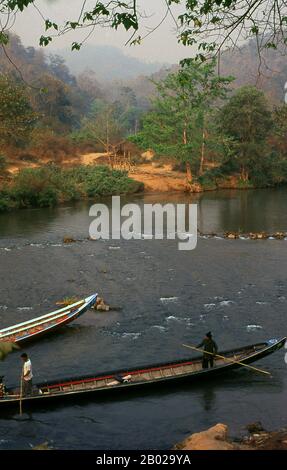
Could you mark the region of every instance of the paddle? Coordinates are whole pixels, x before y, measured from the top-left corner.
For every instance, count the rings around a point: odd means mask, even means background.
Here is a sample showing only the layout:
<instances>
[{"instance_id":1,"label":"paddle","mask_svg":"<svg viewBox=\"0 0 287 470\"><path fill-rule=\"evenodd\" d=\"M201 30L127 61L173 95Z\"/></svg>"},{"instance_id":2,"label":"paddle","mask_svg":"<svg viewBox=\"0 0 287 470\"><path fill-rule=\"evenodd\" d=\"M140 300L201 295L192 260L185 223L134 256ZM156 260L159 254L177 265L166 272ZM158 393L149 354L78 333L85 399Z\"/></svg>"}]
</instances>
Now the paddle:
<instances>
[{"instance_id":1,"label":"paddle","mask_svg":"<svg viewBox=\"0 0 287 470\"><path fill-rule=\"evenodd\" d=\"M250 369L267 375L271 375L271 373L255 367L242 363L243 362L233 360L225 357L221 355L212 353L195 347L183 344L182 346L201 352L205 354L211 354L209 355L215 356L230 362L232 363L239 364L245 367Z\"/></svg>"}]
</instances>

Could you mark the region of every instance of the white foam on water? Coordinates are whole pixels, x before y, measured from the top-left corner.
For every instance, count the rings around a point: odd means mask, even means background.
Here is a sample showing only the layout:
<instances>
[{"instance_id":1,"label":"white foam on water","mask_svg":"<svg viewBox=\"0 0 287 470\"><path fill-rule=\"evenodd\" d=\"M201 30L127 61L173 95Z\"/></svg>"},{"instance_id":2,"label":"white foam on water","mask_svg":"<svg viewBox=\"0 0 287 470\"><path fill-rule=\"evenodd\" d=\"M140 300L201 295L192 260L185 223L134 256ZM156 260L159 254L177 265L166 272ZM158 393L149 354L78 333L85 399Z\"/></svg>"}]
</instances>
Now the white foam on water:
<instances>
[{"instance_id":1,"label":"white foam on water","mask_svg":"<svg viewBox=\"0 0 287 470\"><path fill-rule=\"evenodd\" d=\"M122 338L129 338L133 340L135 340L139 338L139 335L140 337L142 333L140 332L136 333L124 333L122 334Z\"/></svg>"},{"instance_id":2,"label":"white foam on water","mask_svg":"<svg viewBox=\"0 0 287 470\"><path fill-rule=\"evenodd\" d=\"M167 329L163 326L159 325L154 325L150 328L154 328L157 329L162 332L165 332L166 330Z\"/></svg>"},{"instance_id":3,"label":"white foam on water","mask_svg":"<svg viewBox=\"0 0 287 470\"><path fill-rule=\"evenodd\" d=\"M224 314L223 319L225 321L229 320L229 318L226 314L225 316Z\"/></svg>"},{"instance_id":4,"label":"white foam on water","mask_svg":"<svg viewBox=\"0 0 287 470\"><path fill-rule=\"evenodd\" d=\"M264 328L260 325L247 325L246 328L248 331L253 331Z\"/></svg>"},{"instance_id":5,"label":"white foam on water","mask_svg":"<svg viewBox=\"0 0 287 470\"><path fill-rule=\"evenodd\" d=\"M268 302L262 301L256 301L256 304L259 305L268 305Z\"/></svg>"},{"instance_id":6,"label":"white foam on water","mask_svg":"<svg viewBox=\"0 0 287 470\"><path fill-rule=\"evenodd\" d=\"M118 246L109 246L109 250L117 250L121 248Z\"/></svg>"},{"instance_id":7,"label":"white foam on water","mask_svg":"<svg viewBox=\"0 0 287 470\"><path fill-rule=\"evenodd\" d=\"M25 307L18 307L17 310L22 311L26 311L33 310L33 307L29 307L23 306Z\"/></svg>"},{"instance_id":8,"label":"white foam on water","mask_svg":"<svg viewBox=\"0 0 287 470\"><path fill-rule=\"evenodd\" d=\"M183 320L175 316L172 315L168 317L167 316L166 321L170 322L168 321L179 321Z\"/></svg>"},{"instance_id":9,"label":"white foam on water","mask_svg":"<svg viewBox=\"0 0 287 470\"><path fill-rule=\"evenodd\" d=\"M9 442L9 441L4 439L0 439L0 445L4 444Z\"/></svg>"},{"instance_id":10,"label":"white foam on water","mask_svg":"<svg viewBox=\"0 0 287 470\"><path fill-rule=\"evenodd\" d=\"M6 310L9 308L5 305L0 305L0 310Z\"/></svg>"},{"instance_id":11,"label":"white foam on water","mask_svg":"<svg viewBox=\"0 0 287 470\"><path fill-rule=\"evenodd\" d=\"M218 304L222 307L229 306L235 303L234 301L228 300L224 300L222 301Z\"/></svg>"},{"instance_id":12,"label":"white foam on water","mask_svg":"<svg viewBox=\"0 0 287 470\"><path fill-rule=\"evenodd\" d=\"M280 301L285 301L286 299L286 297L284 296L279 296L278 299Z\"/></svg>"},{"instance_id":13,"label":"white foam on water","mask_svg":"<svg viewBox=\"0 0 287 470\"><path fill-rule=\"evenodd\" d=\"M204 308L207 310L211 310L216 307L216 304L215 303L212 303L208 304L204 304Z\"/></svg>"},{"instance_id":14,"label":"white foam on water","mask_svg":"<svg viewBox=\"0 0 287 470\"><path fill-rule=\"evenodd\" d=\"M163 303L176 302L178 301L178 297L161 297L160 300Z\"/></svg>"}]
</instances>

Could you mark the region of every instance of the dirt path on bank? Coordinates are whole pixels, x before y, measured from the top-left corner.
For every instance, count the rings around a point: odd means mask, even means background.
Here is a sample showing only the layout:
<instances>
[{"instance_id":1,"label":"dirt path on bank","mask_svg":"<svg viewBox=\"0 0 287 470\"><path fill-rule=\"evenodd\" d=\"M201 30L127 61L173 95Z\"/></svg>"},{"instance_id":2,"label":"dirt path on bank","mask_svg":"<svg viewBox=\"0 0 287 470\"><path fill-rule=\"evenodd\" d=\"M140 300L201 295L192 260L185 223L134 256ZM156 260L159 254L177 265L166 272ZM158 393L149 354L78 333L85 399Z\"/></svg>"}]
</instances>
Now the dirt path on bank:
<instances>
[{"instance_id":1,"label":"dirt path on bank","mask_svg":"<svg viewBox=\"0 0 287 470\"><path fill-rule=\"evenodd\" d=\"M151 162L139 165L132 168L129 172L129 176L133 179L144 183L146 192L161 192L180 191L184 191L187 189L186 178L185 174L171 169L171 165L164 165L158 168L154 163ZM95 164L99 158L102 162L106 158L109 164L107 154L99 153L89 153L87 154L81 155L81 163L84 165Z\"/></svg>"}]
</instances>

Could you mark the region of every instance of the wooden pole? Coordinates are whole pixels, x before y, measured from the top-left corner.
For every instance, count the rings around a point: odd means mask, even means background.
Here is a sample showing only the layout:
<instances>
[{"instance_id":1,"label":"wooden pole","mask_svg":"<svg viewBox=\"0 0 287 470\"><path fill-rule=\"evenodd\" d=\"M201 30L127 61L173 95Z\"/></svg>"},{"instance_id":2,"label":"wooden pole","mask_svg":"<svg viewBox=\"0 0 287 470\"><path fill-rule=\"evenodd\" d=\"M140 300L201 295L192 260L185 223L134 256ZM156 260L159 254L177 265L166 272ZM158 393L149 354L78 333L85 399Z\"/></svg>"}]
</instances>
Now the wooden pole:
<instances>
[{"instance_id":1,"label":"wooden pole","mask_svg":"<svg viewBox=\"0 0 287 470\"><path fill-rule=\"evenodd\" d=\"M20 394L19 409L19 413L21 417L22 414L22 403L23 387L23 373L21 374L20 385Z\"/></svg>"},{"instance_id":2,"label":"wooden pole","mask_svg":"<svg viewBox=\"0 0 287 470\"><path fill-rule=\"evenodd\" d=\"M238 364L245 367L250 369L267 375L271 375L271 373L255 367L245 364L239 361L235 361L231 359L225 357L221 355L212 353L195 347L183 344L182 346L192 349L196 351L201 352L205 354L209 354L223 359L232 363Z\"/></svg>"}]
</instances>

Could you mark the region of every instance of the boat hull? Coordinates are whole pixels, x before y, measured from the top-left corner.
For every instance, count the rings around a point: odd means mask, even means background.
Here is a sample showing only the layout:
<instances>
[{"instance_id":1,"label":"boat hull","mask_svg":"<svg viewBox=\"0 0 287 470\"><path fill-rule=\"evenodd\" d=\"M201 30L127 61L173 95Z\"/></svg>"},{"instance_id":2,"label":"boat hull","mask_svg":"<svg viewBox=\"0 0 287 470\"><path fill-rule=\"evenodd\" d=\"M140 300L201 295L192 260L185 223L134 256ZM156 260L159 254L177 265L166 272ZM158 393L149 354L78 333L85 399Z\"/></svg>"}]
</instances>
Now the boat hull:
<instances>
[{"instance_id":1,"label":"boat hull","mask_svg":"<svg viewBox=\"0 0 287 470\"><path fill-rule=\"evenodd\" d=\"M39 394L22 398L23 407L27 405L28 409L32 406L46 404L65 400L74 402L80 398L88 398L95 395L102 398L115 396L118 391L122 397L122 392L126 393L141 389L146 390L152 388L168 386L168 390L173 385L187 383L215 378L230 371L243 367L240 363L227 363L223 365L207 369L202 369L196 372L190 373L184 373L180 375L159 378L155 380L138 381L123 383L113 386L93 387L79 388L87 384L91 381L100 380L110 380L119 375L124 376L128 374L145 373L152 371L175 367L182 367L188 364L195 364L200 361L200 357L193 357L180 361L156 364L139 368L127 369L119 371L113 371L98 375L93 375L82 377L72 377L46 383L40 383L36 385L39 390L50 389L49 393ZM286 341L286 337L279 340L270 340L263 344L266 346L260 351L255 352L239 362L245 364L249 364L261 359L269 355L283 347ZM8 397L4 396L0 401L0 407L15 407L19 406L19 396L13 397ZM79 389L73 389L60 392L53 392L59 385L63 388L71 386ZM234 351L226 351L221 354L232 354ZM237 353L245 349L241 348L235 351Z\"/></svg>"},{"instance_id":2,"label":"boat hull","mask_svg":"<svg viewBox=\"0 0 287 470\"><path fill-rule=\"evenodd\" d=\"M64 308L43 316L0 330L0 341L7 342L13 342L16 344L21 345L53 332L73 321L83 314L96 303L97 297L97 293L91 296Z\"/></svg>"}]
</instances>

